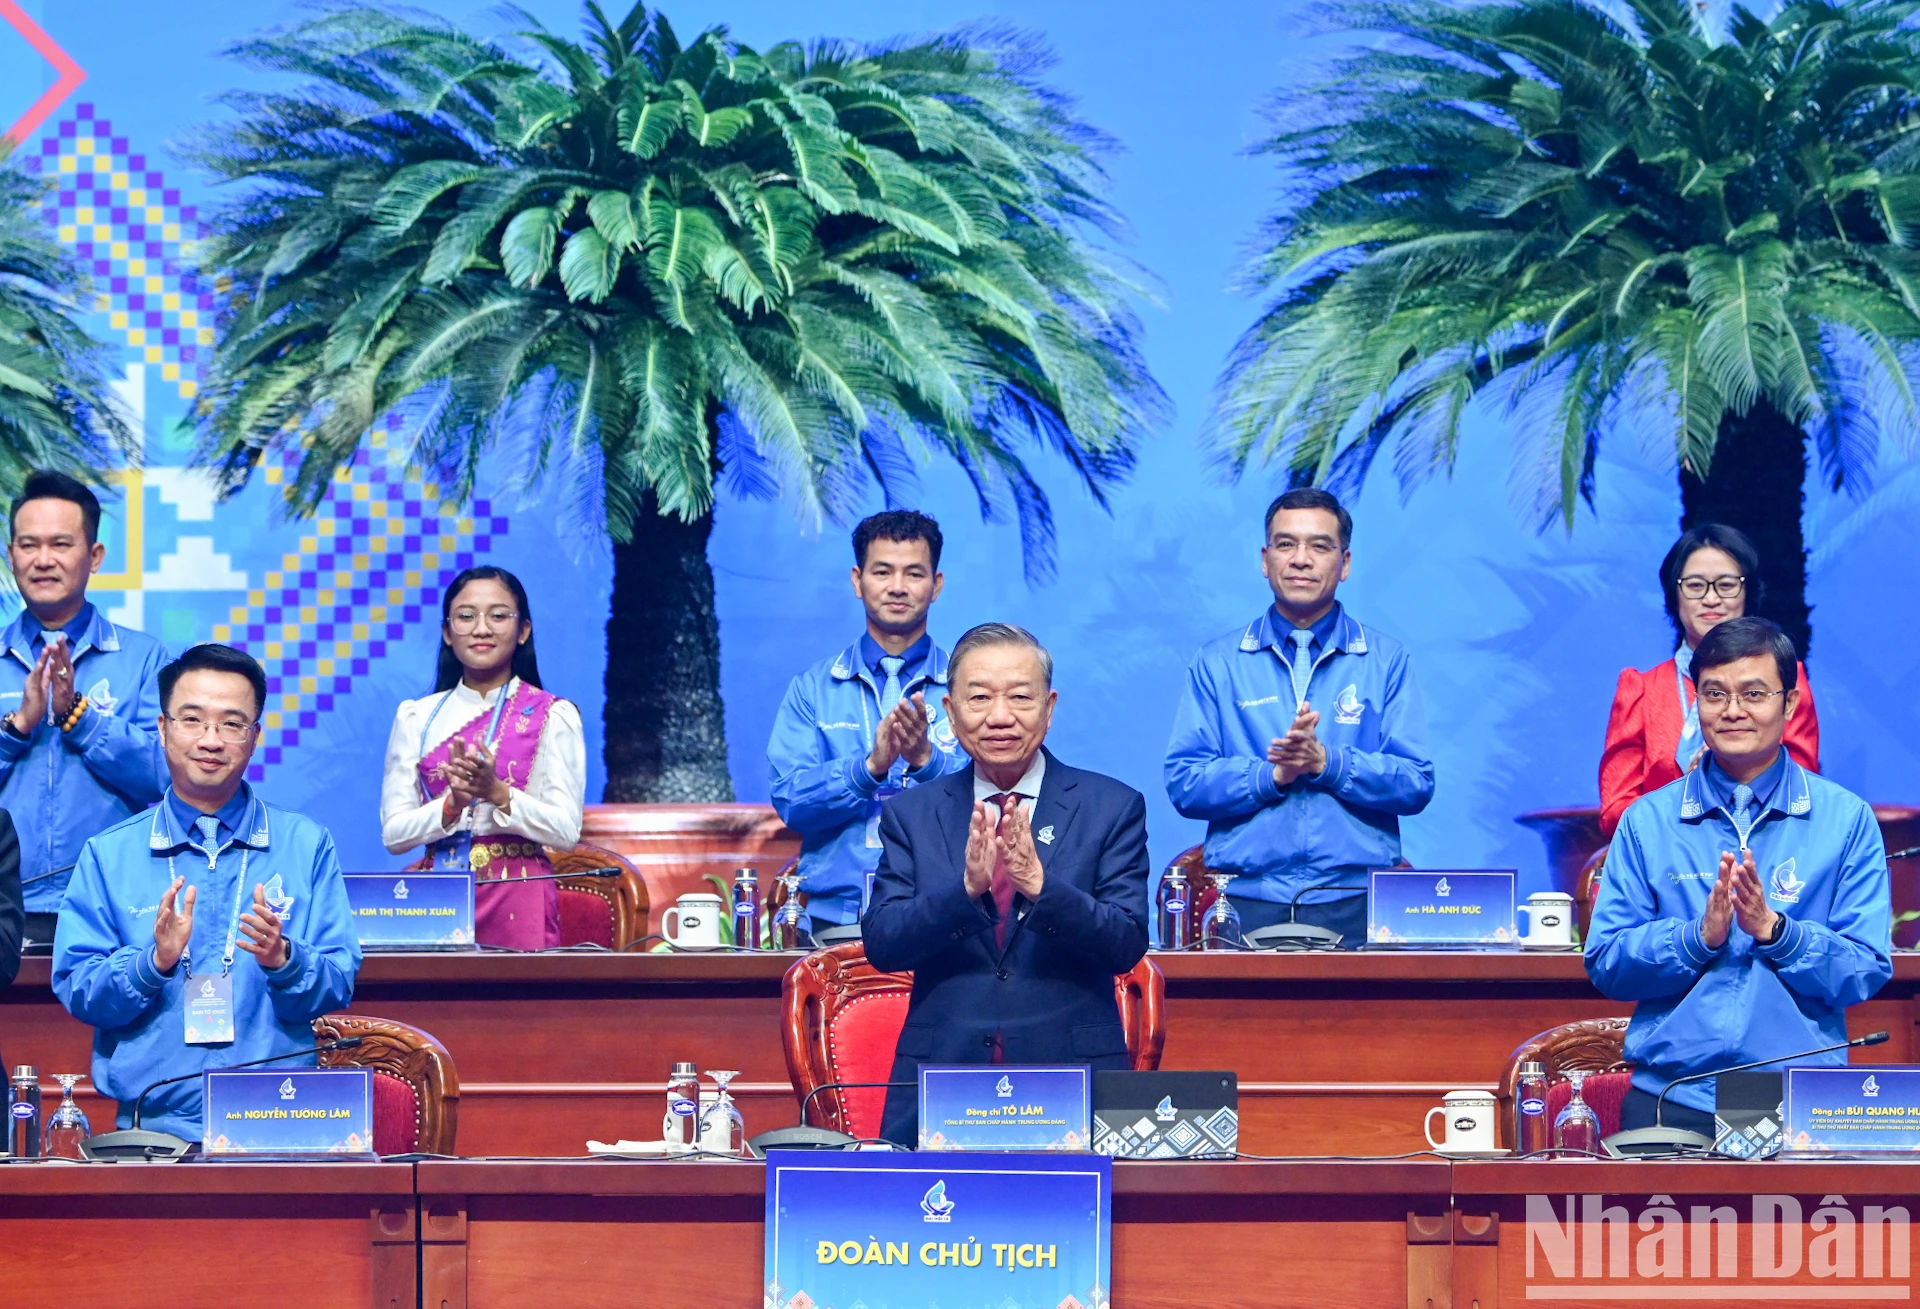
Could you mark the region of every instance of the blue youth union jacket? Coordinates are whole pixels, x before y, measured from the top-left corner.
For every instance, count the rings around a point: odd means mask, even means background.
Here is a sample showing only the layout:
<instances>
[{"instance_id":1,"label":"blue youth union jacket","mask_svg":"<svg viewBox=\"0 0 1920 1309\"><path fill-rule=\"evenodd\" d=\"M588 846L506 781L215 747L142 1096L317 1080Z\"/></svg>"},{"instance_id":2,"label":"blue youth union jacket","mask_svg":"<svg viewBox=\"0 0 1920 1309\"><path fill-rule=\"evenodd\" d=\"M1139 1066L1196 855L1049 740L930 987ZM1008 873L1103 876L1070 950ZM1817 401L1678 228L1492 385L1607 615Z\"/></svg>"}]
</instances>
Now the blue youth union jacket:
<instances>
[{"instance_id":1,"label":"blue youth union jacket","mask_svg":"<svg viewBox=\"0 0 1920 1309\"><path fill-rule=\"evenodd\" d=\"M76 691L87 696L90 705L72 731L63 733L57 724L39 724L26 741L0 729L0 805L12 814L18 834L25 909L29 912L57 912L72 869L86 840L155 802L166 788L166 770L156 728L160 710L157 675L167 656L158 641L136 630L118 628L90 605L91 620L73 647ZM19 617L0 631L0 715L16 711L35 658Z\"/></svg>"},{"instance_id":2,"label":"blue youth union jacket","mask_svg":"<svg viewBox=\"0 0 1920 1309\"><path fill-rule=\"evenodd\" d=\"M1879 827L1868 804L1789 759L1773 797L1750 833L1750 847L1771 908L1789 920L1778 943L1761 946L1735 922L1720 950L1706 949L1699 924L1724 851L1739 852L1739 838L1699 768L1629 806L1611 844L1585 950L1586 969L1597 988L1611 999L1637 1001L1625 1043L1635 1085L1655 1095L1676 1077L1846 1040L1845 1008L1873 996L1892 974L1889 872ZM1715 1081L1710 1078L1676 1087L1668 1100L1709 1112L1714 1109ZM1845 1063L1844 1050L1807 1063Z\"/></svg>"},{"instance_id":3,"label":"blue youth union jacket","mask_svg":"<svg viewBox=\"0 0 1920 1309\"><path fill-rule=\"evenodd\" d=\"M1169 798L1183 816L1207 820L1206 866L1238 876L1230 889L1233 896L1282 904L1312 887L1333 882L1347 892L1364 892L1367 868L1393 866L1400 858L1399 818L1423 811L1435 787L1421 696L1406 652L1399 643L1343 613L1309 680L1308 698L1320 715L1318 733L1329 754L1325 774L1279 788L1266 757L1270 742L1290 730L1297 709L1288 662L1292 650L1269 610L1243 629L1205 644L1191 666L1169 745L1163 774Z\"/></svg>"},{"instance_id":4,"label":"blue youth union jacket","mask_svg":"<svg viewBox=\"0 0 1920 1309\"><path fill-rule=\"evenodd\" d=\"M72 1016L96 1029L91 1074L96 1088L119 1101L118 1126L128 1127L133 1100L155 1080L314 1047L311 1020L349 1005L362 955L332 838L318 822L261 801L253 795L237 836L208 856L196 833L180 831L167 804L123 822L87 842L66 895L55 940L53 988ZM177 963L171 977L157 971L153 933L158 903L175 873L198 889L190 947L192 970L197 977L220 971L239 896L241 913L250 908L256 883L282 916L291 954L286 965L271 974L236 942L232 968L235 1040L227 1045L188 1045L184 1038L188 962ZM202 1138L202 1084L196 1079L163 1088L147 1099L142 1125L193 1140ZM285 1060L284 1067L312 1066L312 1057Z\"/></svg>"},{"instance_id":5,"label":"blue youth union jacket","mask_svg":"<svg viewBox=\"0 0 1920 1309\"><path fill-rule=\"evenodd\" d=\"M903 696L924 692L933 752L928 764L915 771L898 759L885 782L875 780L865 767L879 719L879 690L863 661L857 640L851 647L795 676L779 709L768 746L772 804L783 821L803 838L798 869L814 923L820 926L858 922L867 875L877 868L882 850L878 824L884 800L900 789L920 785L969 767L971 761L959 747L941 700L947 686L948 654L932 645L920 673L903 686Z\"/></svg>"}]
</instances>

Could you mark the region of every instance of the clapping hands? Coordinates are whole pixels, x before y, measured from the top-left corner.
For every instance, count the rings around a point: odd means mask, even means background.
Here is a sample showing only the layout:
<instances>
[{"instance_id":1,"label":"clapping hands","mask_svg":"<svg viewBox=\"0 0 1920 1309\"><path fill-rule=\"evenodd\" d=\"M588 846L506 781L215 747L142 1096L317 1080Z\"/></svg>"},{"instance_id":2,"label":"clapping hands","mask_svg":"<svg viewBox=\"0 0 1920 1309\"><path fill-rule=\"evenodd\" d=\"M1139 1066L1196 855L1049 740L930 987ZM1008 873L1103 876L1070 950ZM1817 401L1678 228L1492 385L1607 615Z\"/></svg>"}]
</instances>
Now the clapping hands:
<instances>
[{"instance_id":1,"label":"clapping hands","mask_svg":"<svg viewBox=\"0 0 1920 1309\"><path fill-rule=\"evenodd\" d=\"M917 692L911 696L901 699L882 719L876 730L874 744L867 760L867 769L874 778L885 779L895 760L904 757L911 768L922 768L930 761L933 749L929 734L924 694Z\"/></svg>"},{"instance_id":2,"label":"clapping hands","mask_svg":"<svg viewBox=\"0 0 1920 1309\"><path fill-rule=\"evenodd\" d=\"M1278 786L1285 787L1301 776L1316 776L1325 770L1327 763L1326 749L1316 736L1320 714L1307 702L1302 701L1287 736L1272 739L1267 757L1274 766L1274 776Z\"/></svg>"},{"instance_id":3,"label":"clapping hands","mask_svg":"<svg viewBox=\"0 0 1920 1309\"><path fill-rule=\"evenodd\" d=\"M449 740L449 757L442 771L450 787L443 801L444 826L452 827L460 813L476 802L487 801L502 810L510 809L512 791L508 783L496 775L494 754L483 746L470 748L458 737Z\"/></svg>"},{"instance_id":4,"label":"clapping hands","mask_svg":"<svg viewBox=\"0 0 1920 1309\"><path fill-rule=\"evenodd\" d=\"M1011 806L1002 819L997 805L976 801L970 823L964 870L965 889L969 897L976 898L989 892L996 863L1004 858L1013 888L1030 902L1037 900L1044 886L1044 870L1034 843L1029 819L1017 803Z\"/></svg>"},{"instance_id":5,"label":"clapping hands","mask_svg":"<svg viewBox=\"0 0 1920 1309\"><path fill-rule=\"evenodd\" d=\"M1739 860L1732 852L1723 852L1718 877L1710 893L1701 921L1702 939L1708 948L1717 950L1727 941L1733 921L1737 921L1742 929L1758 941L1767 941L1775 929L1778 916L1767 904L1764 889L1750 850L1743 850Z\"/></svg>"}]
</instances>

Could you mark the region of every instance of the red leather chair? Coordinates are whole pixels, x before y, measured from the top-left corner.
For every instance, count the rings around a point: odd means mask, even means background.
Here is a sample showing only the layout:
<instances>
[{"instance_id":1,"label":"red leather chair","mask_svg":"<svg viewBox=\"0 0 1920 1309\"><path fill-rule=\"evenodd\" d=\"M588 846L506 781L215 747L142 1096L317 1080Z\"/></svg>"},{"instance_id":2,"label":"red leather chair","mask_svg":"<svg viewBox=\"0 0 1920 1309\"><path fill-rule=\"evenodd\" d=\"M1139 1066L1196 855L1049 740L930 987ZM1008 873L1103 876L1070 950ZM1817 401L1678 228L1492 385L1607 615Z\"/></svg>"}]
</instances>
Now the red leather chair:
<instances>
[{"instance_id":1,"label":"red leather chair","mask_svg":"<svg viewBox=\"0 0 1920 1309\"><path fill-rule=\"evenodd\" d=\"M322 1068L363 1067L373 1070L374 1150L382 1156L417 1152L449 1155L454 1153L460 1090L454 1063L446 1048L429 1033L404 1023L337 1011L311 1022L317 1044L348 1036L360 1037L363 1043L356 1048L326 1051L319 1056Z\"/></svg>"},{"instance_id":2,"label":"red leather chair","mask_svg":"<svg viewBox=\"0 0 1920 1309\"><path fill-rule=\"evenodd\" d=\"M886 1082L890 1075L899 1033L904 1024L912 983L911 973L881 973L867 962L862 942L850 942L813 952L793 965L783 980L784 1021L782 1035L789 1074L803 1108L816 1088L843 1082ZM1115 991L1134 1069L1143 1071L1157 1070L1165 1038L1163 972L1150 958L1144 958L1130 972L1115 976ZM867 1140L878 1135L887 1091L878 1087L823 1091L814 1098L807 1120Z\"/></svg>"},{"instance_id":3,"label":"red leather chair","mask_svg":"<svg viewBox=\"0 0 1920 1309\"><path fill-rule=\"evenodd\" d=\"M1533 1036L1514 1050L1503 1073L1497 1093L1501 1104L1501 1137L1506 1148L1514 1146L1510 1136L1515 1079L1520 1062L1541 1061L1549 1081L1547 1112L1549 1124L1572 1097L1564 1074L1572 1068L1588 1072L1581 1095L1595 1113L1603 1138L1620 1130L1620 1110L1631 1083L1632 1066L1622 1056L1628 1017L1585 1020L1561 1025Z\"/></svg>"}]
</instances>

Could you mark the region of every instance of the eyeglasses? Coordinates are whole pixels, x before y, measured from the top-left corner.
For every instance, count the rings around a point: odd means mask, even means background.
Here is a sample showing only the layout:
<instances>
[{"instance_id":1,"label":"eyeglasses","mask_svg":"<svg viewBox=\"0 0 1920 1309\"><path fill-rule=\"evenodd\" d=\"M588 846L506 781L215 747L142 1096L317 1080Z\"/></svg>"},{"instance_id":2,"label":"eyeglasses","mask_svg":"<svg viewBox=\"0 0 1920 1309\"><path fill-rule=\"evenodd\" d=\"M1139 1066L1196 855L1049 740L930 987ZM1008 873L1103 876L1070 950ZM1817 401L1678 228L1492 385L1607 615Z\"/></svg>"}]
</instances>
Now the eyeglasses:
<instances>
[{"instance_id":1,"label":"eyeglasses","mask_svg":"<svg viewBox=\"0 0 1920 1309\"><path fill-rule=\"evenodd\" d=\"M257 722L250 722L237 719L205 720L194 714L175 716L162 714L164 718L175 724L192 740L198 740L204 737L208 728L212 728L221 741L236 745L245 743L257 726Z\"/></svg>"},{"instance_id":2,"label":"eyeglasses","mask_svg":"<svg viewBox=\"0 0 1920 1309\"><path fill-rule=\"evenodd\" d=\"M1698 575L1688 575L1677 580L1680 593L1690 599L1703 599L1711 589L1721 599L1732 599L1742 595L1745 580L1743 576L1723 576L1711 579Z\"/></svg>"},{"instance_id":3,"label":"eyeglasses","mask_svg":"<svg viewBox=\"0 0 1920 1309\"><path fill-rule=\"evenodd\" d=\"M472 608L455 609L450 615L448 622L452 631L463 635L472 633L478 629L481 619L485 618L488 630L501 630L514 626L519 618L518 612L502 607L497 607L483 612Z\"/></svg>"},{"instance_id":4,"label":"eyeglasses","mask_svg":"<svg viewBox=\"0 0 1920 1309\"><path fill-rule=\"evenodd\" d=\"M1755 688L1744 689L1736 693L1718 687L1701 690L1698 697L1701 702L1717 710L1724 709L1735 696L1748 708L1757 709L1763 706L1772 698L1786 694L1785 690L1772 691Z\"/></svg>"}]
</instances>

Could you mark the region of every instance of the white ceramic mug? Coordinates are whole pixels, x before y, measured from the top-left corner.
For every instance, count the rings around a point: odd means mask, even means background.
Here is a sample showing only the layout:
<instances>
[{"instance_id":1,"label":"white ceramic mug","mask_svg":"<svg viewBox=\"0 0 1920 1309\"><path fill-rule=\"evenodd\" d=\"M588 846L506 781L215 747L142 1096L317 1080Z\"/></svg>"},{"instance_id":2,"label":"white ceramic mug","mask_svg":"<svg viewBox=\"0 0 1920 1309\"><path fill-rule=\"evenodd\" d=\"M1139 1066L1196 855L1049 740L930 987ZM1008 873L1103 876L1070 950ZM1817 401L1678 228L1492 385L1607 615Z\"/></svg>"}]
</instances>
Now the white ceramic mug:
<instances>
[{"instance_id":1,"label":"white ceramic mug","mask_svg":"<svg viewBox=\"0 0 1920 1309\"><path fill-rule=\"evenodd\" d=\"M1457 1090L1444 1094L1444 1103L1429 1110L1423 1128L1430 1144L1434 1149L1445 1152L1492 1152L1497 1148L1496 1131L1496 1098L1492 1093L1479 1090ZM1443 1115L1445 1126L1444 1141L1436 1141L1431 1134L1431 1121L1435 1114Z\"/></svg>"},{"instance_id":2,"label":"white ceramic mug","mask_svg":"<svg viewBox=\"0 0 1920 1309\"><path fill-rule=\"evenodd\" d=\"M1573 897L1562 892L1538 892L1528 897L1527 903L1515 907L1528 916L1529 930L1521 939L1522 946L1533 948L1564 948L1573 945Z\"/></svg>"},{"instance_id":3,"label":"white ceramic mug","mask_svg":"<svg viewBox=\"0 0 1920 1309\"><path fill-rule=\"evenodd\" d=\"M682 948L715 948L721 944L721 924L724 904L717 894L696 892L681 895L662 915L662 933L672 945Z\"/></svg>"}]
</instances>

